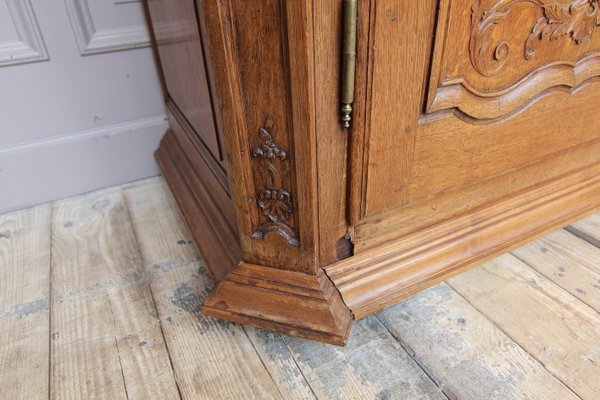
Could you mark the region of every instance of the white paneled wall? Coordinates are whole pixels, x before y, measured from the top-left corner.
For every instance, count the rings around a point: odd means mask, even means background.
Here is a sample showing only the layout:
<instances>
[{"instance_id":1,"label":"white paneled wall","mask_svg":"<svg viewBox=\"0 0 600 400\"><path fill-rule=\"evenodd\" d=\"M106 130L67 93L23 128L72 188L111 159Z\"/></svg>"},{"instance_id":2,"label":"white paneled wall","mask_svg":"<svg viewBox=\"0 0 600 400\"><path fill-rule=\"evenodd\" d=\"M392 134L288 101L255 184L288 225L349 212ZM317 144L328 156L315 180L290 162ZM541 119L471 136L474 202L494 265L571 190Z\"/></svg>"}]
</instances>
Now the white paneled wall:
<instances>
[{"instance_id":1,"label":"white paneled wall","mask_svg":"<svg viewBox=\"0 0 600 400\"><path fill-rule=\"evenodd\" d=\"M0 66L12 65L38 61L48 61L48 55L33 9L29 0L6 0L0 3Z\"/></svg>"},{"instance_id":2,"label":"white paneled wall","mask_svg":"<svg viewBox=\"0 0 600 400\"><path fill-rule=\"evenodd\" d=\"M167 127L158 77L151 50L141 2L134 0L0 0L0 212L29 206L34 204L154 175L159 173L152 154Z\"/></svg>"}]
</instances>

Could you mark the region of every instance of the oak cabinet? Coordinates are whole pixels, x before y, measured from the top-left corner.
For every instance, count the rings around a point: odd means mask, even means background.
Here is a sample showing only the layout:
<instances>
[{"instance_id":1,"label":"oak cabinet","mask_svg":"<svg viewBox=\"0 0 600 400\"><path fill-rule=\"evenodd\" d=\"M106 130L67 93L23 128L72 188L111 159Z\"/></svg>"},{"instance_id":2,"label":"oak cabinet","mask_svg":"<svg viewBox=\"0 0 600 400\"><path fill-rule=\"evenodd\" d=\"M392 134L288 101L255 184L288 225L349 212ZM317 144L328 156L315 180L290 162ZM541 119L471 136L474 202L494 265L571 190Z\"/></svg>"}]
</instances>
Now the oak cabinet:
<instances>
[{"instance_id":1,"label":"oak cabinet","mask_svg":"<svg viewBox=\"0 0 600 400\"><path fill-rule=\"evenodd\" d=\"M352 320L376 311L411 294L600 208L600 2L596 0L337 0L185 1L147 0L147 8L163 77L171 127L157 152L158 161L218 285L202 306L206 314L337 344L345 343ZM350 89L354 95L349 129L344 126L341 109Z\"/></svg>"}]
</instances>

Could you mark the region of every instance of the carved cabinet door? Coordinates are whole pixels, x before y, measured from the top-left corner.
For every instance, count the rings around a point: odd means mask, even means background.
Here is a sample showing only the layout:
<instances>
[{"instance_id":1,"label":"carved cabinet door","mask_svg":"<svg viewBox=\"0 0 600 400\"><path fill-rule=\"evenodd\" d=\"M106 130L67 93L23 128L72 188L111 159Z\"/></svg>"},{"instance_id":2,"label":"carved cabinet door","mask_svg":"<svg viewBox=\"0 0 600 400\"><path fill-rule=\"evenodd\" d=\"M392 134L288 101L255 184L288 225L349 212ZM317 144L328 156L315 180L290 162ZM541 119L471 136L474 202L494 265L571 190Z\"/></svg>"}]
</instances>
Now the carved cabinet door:
<instances>
[{"instance_id":1,"label":"carved cabinet door","mask_svg":"<svg viewBox=\"0 0 600 400\"><path fill-rule=\"evenodd\" d=\"M353 156L353 187L355 192L351 204L359 250L362 238L375 233L383 235L427 225L548 181L600 161L600 0L366 0L359 3L358 99L352 136ZM378 225L382 215L393 215L393 226Z\"/></svg>"}]
</instances>

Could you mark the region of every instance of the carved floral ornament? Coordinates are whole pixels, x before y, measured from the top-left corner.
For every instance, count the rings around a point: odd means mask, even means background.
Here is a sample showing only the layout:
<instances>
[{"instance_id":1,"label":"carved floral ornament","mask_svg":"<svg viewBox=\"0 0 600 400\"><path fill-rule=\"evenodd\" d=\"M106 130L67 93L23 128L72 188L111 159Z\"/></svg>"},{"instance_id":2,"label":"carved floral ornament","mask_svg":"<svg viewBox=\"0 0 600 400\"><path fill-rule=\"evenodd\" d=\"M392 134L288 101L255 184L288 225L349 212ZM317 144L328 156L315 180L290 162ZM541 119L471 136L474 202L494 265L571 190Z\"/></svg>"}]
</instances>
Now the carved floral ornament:
<instances>
[{"instance_id":1,"label":"carved floral ornament","mask_svg":"<svg viewBox=\"0 0 600 400\"><path fill-rule=\"evenodd\" d=\"M287 152L279 148L272 138L271 131L273 128L273 121L269 116L263 127L260 128L260 136L263 143L252 150L252 156L261 162L261 166L266 168L268 172L268 182L264 182L262 187L258 190L256 196L257 204L264 219L265 219L253 233L252 238L259 240L264 239L265 235L270 232L274 232L285 238L290 245L299 246L299 241L293 228L288 225L288 221L291 217L293 212L292 197L289 191L282 188L282 178L281 163L287 159Z\"/></svg>"},{"instance_id":2,"label":"carved floral ornament","mask_svg":"<svg viewBox=\"0 0 600 400\"><path fill-rule=\"evenodd\" d=\"M578 45L590 38L596 27L600 26L600 0L500 0L495 2L492 7L482 7L483 0L475 0L472 6L470 46L469 50L471 62L476 70L484 76L491 76L499 72L506 64L510 54L509 41L504 39L495 43L490 39L495 26L501 24L509 15L513 6L517 4L527 3L539 7L544 14L532 26L531 31L524 44L524 57L527 61L536 57L536 45L542 41L551 41L569 38Z\"/></svg>"}]
</instances>

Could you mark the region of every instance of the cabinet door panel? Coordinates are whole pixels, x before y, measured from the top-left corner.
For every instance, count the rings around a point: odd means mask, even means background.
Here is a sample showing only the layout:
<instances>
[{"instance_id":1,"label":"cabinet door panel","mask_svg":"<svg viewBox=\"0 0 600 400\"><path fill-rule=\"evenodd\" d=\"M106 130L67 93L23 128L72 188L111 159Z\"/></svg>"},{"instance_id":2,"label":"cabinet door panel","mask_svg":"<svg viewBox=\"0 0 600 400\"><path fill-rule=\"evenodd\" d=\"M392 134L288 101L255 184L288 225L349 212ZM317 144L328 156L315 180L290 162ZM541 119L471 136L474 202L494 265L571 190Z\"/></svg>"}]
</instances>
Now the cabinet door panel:
<instances>
[{"instance_id":1,"label":"cabinet door panel","mask_svg":"<svg viewBox=\"0 0 600 400\"><path fill-rule=\"evenodd\" d=\"M359 65L358 77L367 77L357 84L356 122L351 133L354 147L351 167L354 180L353 187L361 186L361 196L353 198L361 204L352 204L353 222L388 209L403 205L408 201L407 187L410 181L415 137L419 114L422 107L423 91L431 44L421 38L430 37L434 27L436 0L423 0L412 2L393 0L371 0L369 15L362 9L358 19L363 20L369 16L369 32L359 32L359 48L368 54L359 54L359 60L369 60ZM365 40L371 40L365 45Z\"/></svg>"},{"instance_id":2,"label":"cabinet door panel","mask_svg":"<svg viewBox=\"0 0 600 400\"><path fill-rule=\"evenodd\" d=\"M573 88L600 74L600 34L596 28L600 25L600 0L459 0L443 5L440 18L444 18L445 26L438 30L436 40L436 59L433 66L427 113L455 108L464 116L479 120L501 118L523 107L543 93L560 88Z\"/></svg>"},{"instance_id":3,"label":"cabinet door panel","mask_svg":"<svg viewBox=\"0 0 600 400\"><path fill-rule=\"evenodd\" d=\"M564 164L557 166L559 155L585 151L600 141L600 115L597 111L600 98L600 0L444 0L415 3L387 0L371 2L370 45L365 47L368 54L367 76L362 95L366 97L364 126L359 127L353 145L360 148L364 156L353 184L362 187L361 204L353 204L355 223L376 218L383 212L396 212L429 202L434 213L435 201L443 196L445 203L455 192L457 200L469 188L477 188L480 193L493 193L497 199L553 178L553 171L564 173ZM571 170L600 161L600 155L569 160ZM497 188L500 176L519 176L519 182ZM536 172L542 164L546 166L543 174ZM471 207L482 206L474 198ZM494 199L482 195L488 202ZM453 212L449 206L447 217Z\"/></svg>"},{"instance_id":4,"label":"cabinet door panel","mask_svg":"<svg viewBox=\"0 0 600 400\"><path fill-rule=\"evenodd\" d=\"M193 0L148 0L148 7L153 23L153 28L156 39L160 61L168 94L196 132L199 137L208 148L216 159L223 161L219 139L216 128L201 43L194 2Z\"/></svg>"}]
</instances>

